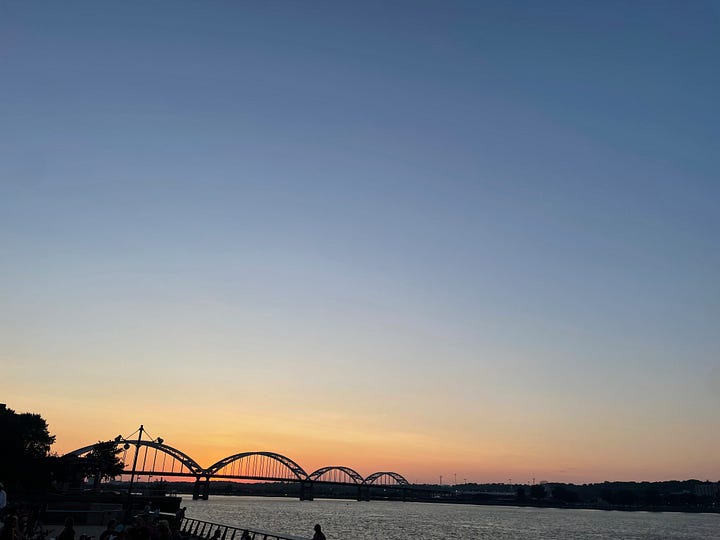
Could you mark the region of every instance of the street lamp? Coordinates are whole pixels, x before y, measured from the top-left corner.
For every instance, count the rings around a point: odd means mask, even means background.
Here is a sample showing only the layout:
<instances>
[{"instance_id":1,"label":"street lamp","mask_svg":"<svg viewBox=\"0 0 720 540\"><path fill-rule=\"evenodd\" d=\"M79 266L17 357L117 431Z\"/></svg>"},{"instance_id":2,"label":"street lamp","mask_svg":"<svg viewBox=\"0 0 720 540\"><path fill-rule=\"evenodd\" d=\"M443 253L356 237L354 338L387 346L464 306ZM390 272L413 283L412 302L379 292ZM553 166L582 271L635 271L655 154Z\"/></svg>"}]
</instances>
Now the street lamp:
<instances>
[{"instance_id":1,"label":"street lamp","mask_svg":"<svg viewBox=\"0 0 720 540\"><path fill-rule=\"evenodd\" d=\"M116 437L116 442L124 441L124 449L127 450L130 448L130 442L134 443L136 448L132 466L127 498L124 522L128 523L130 522L132 505L132 492L135 478L137 462L142 439L143 433L147 433L144 429L144 425L140 425L138 432L138 437L136 441L130 441L120 436ZM155 439L150 438L150 442L156 442L163 445L164 440L159 437ZM147 478L149 483L150 474Z\"/></svg>"},{"instance_id":2,"label":"street lamp","mask_svg":"<svg viewBox=\"0 0 720 540\"><path fill-rule=\"evenodd\" d=\"M128 489L128 493L126 505L125 522L129 523L131 515L132 493L136 468L140 445L144 428L142 424L138 431L138 438L136 444L136 448L131 471L131 476ZM125 448L128 449L130 445L126 439Z\"/></svg>"}]
</instances>

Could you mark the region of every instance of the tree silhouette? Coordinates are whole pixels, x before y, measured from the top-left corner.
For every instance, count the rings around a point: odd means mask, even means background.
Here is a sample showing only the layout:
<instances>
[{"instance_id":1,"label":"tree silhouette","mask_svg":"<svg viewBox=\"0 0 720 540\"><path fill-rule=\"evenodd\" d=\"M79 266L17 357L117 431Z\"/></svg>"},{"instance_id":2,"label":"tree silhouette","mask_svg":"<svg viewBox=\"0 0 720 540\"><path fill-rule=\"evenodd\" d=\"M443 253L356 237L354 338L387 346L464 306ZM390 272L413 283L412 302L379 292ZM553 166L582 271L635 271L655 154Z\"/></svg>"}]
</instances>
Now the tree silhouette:
<instances>
[{"instance_id":1,"label":"tree silhouette","mask_svg":"<svg viewBox=\"0 0 720 540\"><path fill-rule=\"evenodd\" d=\"M113 439L109 441L99 441L94 445L92 450L87 454L83 460L83 466L85 470L84 476L87 478L94 477L94 487L97 488L101 480L110 479L121 474L124 468L123 462L119 456L122 450Z\"/></svg>"},{"instance_id":2,"label":"tree silhouette","mask_svg":"<svg viewBox=\"0 0 720 540\"><path fill-rule=\"evenodd\" d=\"M530 487L530 496L535 499L541 499L545 497L546 493L544 485L540 484L535 484Z\"/></svg>"},{"instance_id":3,"label":"tree silhouette","mask_svg":"<svg viewBox=\"0 0 720 540\"><path fill-rule=\"evenodd\" d=\"M574 503L579 502L580 498L577 492L573 491L569 489L564 485L557 484L552 486L552 496L556 499L568 503Z\"/></svg>"},{"instance_id":4,"label":"tree silhouette","mask_svg":"<svg viewBox=\"0 0 720 540\"><path fill-rule=\"evenodd\" d=\"M50 434L47 423L39 414L29 413L17 413L1 404L0 409L0 435L3 441L0 445L0 476L7 485L14 486L22 484L29 487L45 482L41 475L47 473L45 461L49 454L51 446L55 440L55 436Z\"/></svg>"}]
</instances>

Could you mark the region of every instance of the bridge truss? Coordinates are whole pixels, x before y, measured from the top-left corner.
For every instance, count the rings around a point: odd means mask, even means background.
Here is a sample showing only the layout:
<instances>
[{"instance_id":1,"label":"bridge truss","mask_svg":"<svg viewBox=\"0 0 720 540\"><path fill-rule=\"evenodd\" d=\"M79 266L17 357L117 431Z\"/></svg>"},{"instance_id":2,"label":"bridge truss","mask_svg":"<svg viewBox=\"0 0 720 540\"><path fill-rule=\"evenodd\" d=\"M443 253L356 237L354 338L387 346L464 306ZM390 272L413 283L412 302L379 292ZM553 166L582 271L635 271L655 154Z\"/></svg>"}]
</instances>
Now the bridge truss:
<instances>
[{"instance_id":1,"label":"bridge truss","mask_svg":"<svg viewBox=\"0 0 720 540\"><path fill-rule=\"evenodd\" d=\"M193 498L208 499L210 479L300 483L300 499L313 500L313 486L317 484L347 486L358 487L358 500L370 500L370 487L395 488L410 488L410 483L401 475L394 472L376 472L364 477L352 468L344 466L330 466L321 468L309 474L295 461L278 453L264 451L242 452L228 456L205 468L187 454L167 444L161 439L142 440L142 430L137 439L126 439L120 436L113 440L123 452L119 455L124 465L123 476L139 477L143 476L159 478L172 477L196 479ZM68 453L67 456L83 457L91 453L95 445L88 445Z\"/></svg>"}]
</instances>

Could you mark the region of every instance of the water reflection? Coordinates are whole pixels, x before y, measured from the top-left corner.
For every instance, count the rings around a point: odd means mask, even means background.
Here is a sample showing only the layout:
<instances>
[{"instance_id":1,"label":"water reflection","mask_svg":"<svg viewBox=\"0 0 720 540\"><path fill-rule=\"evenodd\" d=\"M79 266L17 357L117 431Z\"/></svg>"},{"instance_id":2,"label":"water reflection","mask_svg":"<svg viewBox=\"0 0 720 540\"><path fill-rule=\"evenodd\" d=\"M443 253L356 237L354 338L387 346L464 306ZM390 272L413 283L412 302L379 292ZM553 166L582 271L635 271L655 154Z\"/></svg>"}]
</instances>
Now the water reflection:
<instances>
[{"instance_id":1,"label":"water reflection","mask_svg":"<svg viewBox=\"0 0 720 540\"><path fill-rule=\"evenodd\" d=\"M328 540L403 540L415 538L445 540L469 539L518 540L556 540L585 538L599 540L622 539L645 540L703 540L716 537L720 521L720 516L715 514L658 513L524 508L491 506L332 500L301 501L281 498L211 496L210 501L192 501L189 496L183 496L183 505L187 505L189 517L235 526L285 533L311 538L314 523L321 523Z\"/></svg>"}]
</instances>

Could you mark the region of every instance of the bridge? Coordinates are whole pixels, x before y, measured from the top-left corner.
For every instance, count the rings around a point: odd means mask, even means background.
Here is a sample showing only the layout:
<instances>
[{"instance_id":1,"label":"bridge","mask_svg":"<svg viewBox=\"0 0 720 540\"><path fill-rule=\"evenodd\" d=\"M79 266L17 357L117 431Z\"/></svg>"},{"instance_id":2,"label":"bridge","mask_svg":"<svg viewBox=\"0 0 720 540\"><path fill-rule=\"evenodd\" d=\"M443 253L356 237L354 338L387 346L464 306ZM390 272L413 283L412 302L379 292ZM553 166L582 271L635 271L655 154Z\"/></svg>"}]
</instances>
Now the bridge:
<instances>
[{"instance_id":1,"label":"bridge","mask_svg":"<svg viewBox=\"0 0 720 540\"><path fill-rule=\"evenodd\" d=\"M113 441L124 450L120 457L124 465L123 475L130 475L130 491L135 477L160 477L195 478L193 499L209 499L210 479L225 480L251 480L273 482L296 483L300 485L300 500L313 500L314 485L327 485L350 486L357 488L357 500L369 500L371 488L410 490L412 485L401 475L390 471L375 472L365 477L350 467L344 466L327 466L308 473L295 461L281 454L267 451L255 451L236 453L220 460L208 467L203 467L190 456L164 442L163 438L143 439L144 427L140 426L135 440L118 436ZM80 457L89 454L96 445L89 445L65 454Z\"/></svg>"}]
</instances>

